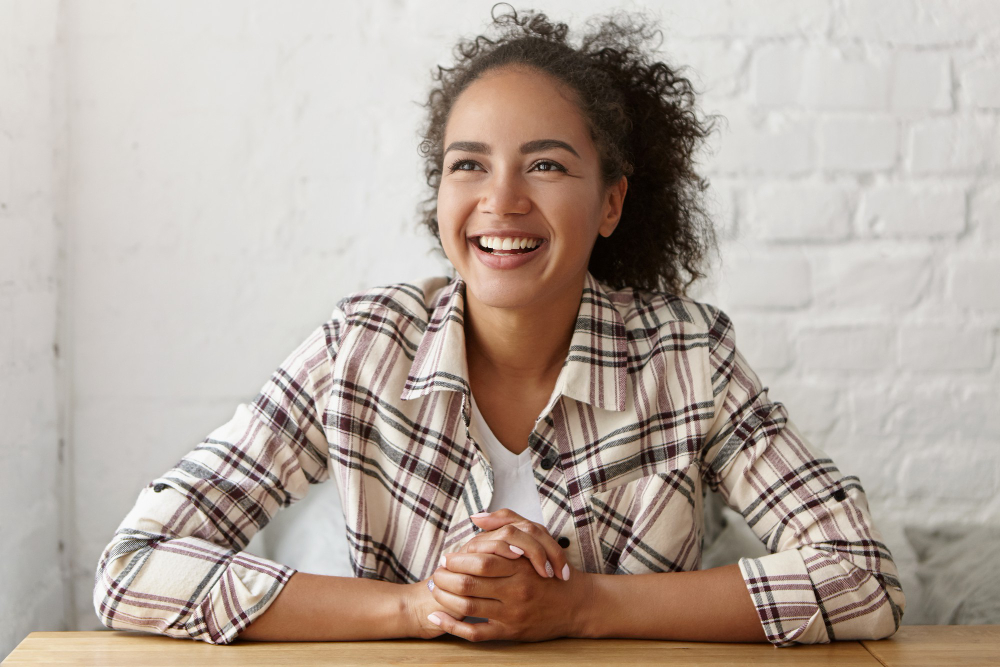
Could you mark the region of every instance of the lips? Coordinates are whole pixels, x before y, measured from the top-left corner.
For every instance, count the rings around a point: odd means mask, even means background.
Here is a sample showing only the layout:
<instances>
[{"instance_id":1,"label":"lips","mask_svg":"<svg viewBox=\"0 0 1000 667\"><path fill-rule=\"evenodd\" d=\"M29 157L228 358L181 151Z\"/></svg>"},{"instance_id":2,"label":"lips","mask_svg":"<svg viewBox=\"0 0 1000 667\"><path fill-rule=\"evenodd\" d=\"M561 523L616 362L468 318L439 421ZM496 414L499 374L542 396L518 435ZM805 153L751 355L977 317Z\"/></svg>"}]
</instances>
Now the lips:
<instances>
[{"instance_id":1,"label":"lips","mask_svg":"<svg viewBox=\"0 0 1000 667\"><path fill-rule=\"evenodd\" d=\"M508 237L511 241L511 248L503 250L503 245L499 248L486 248L481 245L481 239L490 237L483 236L469 237L468 241L475 255L480 262L491 269L508 270L519 268L534 260L547 250L548 243L543 239L535 239L539 244L531 248L523 248L514 249L512 239L517 237Z\"/></svg>"}]
</instances>

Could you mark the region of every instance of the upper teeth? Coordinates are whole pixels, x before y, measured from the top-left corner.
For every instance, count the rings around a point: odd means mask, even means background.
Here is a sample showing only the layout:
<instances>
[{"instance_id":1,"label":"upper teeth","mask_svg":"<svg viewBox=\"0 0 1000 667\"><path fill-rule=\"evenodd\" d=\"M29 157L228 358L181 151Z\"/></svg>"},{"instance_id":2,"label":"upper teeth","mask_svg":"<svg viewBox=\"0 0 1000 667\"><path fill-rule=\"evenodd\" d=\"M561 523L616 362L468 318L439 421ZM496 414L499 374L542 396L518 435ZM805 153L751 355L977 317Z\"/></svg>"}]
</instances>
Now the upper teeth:
<instances>
[{"instance_id":1,"label":"upper teeth","mask_svg":"<svg viewBox=\"0 0 1000 667\"><path fill-rule=\"evenodd\" d=\"M517 238L493 236L481 236L478 243L484 248L504 250L532 248L536 247L541 241L535 238Z\"/></svg>"}]
</instances>

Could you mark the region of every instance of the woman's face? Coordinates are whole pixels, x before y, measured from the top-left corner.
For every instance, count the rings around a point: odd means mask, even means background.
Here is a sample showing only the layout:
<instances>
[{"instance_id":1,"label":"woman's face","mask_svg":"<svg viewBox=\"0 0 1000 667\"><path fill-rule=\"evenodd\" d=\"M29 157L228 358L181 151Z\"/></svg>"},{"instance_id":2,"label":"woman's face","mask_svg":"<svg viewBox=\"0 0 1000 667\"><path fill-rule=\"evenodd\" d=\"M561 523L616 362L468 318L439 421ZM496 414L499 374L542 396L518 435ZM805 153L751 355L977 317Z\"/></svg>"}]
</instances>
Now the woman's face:
<instances>
[{"instance_id":1,"label":"woman's face","mask_svg":"<svg viewBox=\"0 0 1000 667\"><path fill-rule=\"evenodd\" d=\"M443 172L437 199L439 230L444 252L467 284L467 297L497 308L537 307L555 303L560 299L578 299L597 234L610 235L619 220L626 179L608 189L601 181L599 157L583 117L561 83L535 70L492 70L469 86L454 103L445 131Z\"/></svg>"}]
</instances>

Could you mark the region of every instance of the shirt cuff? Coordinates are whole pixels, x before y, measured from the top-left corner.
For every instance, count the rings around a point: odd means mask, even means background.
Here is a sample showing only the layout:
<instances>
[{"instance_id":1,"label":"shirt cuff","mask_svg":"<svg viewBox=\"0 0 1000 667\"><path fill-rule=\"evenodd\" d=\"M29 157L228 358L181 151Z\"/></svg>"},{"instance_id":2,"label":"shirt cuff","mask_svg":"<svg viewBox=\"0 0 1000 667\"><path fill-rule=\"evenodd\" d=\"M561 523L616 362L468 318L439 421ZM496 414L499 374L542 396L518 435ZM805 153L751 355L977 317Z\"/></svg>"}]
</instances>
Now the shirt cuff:
<instances>
[{"instance_id":1,"label":"shirt cuff","mask_svg":"<svg viewBox=\"0 0 1000 667\"><path fill-rule=\"evenodd\" d=\"M830 643L829 638L808 570L798 550L788 550L757 558L740 558L739 565L742 575L749 591L768 641L777 647L785 647L801 644Z\"/></svg>"},{"instance_id":2,"label":"shirt cuff","mask_svg":"<svg viewBox=\"0 0 1000 667\"><path fill-rule=\"evenodd\" d=\"M255 620L265 612L297 569L245 552L234 553L231 561L195 611L187 628L192 638L214 644L230 644Z\"/></svg>"}]
</instances>

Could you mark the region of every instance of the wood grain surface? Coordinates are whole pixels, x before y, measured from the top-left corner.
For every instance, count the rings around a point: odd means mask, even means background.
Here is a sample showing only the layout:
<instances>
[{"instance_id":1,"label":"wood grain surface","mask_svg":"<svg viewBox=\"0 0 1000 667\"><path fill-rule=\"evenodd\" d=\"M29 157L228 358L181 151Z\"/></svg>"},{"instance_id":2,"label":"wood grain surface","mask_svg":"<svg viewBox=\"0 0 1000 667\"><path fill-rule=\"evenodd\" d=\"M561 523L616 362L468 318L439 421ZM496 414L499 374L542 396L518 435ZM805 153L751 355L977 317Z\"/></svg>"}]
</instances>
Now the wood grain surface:
<instances>
[{"instance_id":1,"label":"wood grain surface","mask_svg":"<svg viewBox=\"0 0 1000 667\"><path fill-rule=\"evenodd\" d=\"M738 644L609 639L605 640L564 639L537 643L493 642L475 644L454 638L357 642L253 642L240 640L228 646L216 646L201 642L141 633L116 631L76 632L34 632L28 635L1 664L5 665L129 665L137 667L160 665L203 665L223 662L244 665L441 665L480 664L492 666L525 665L693 664L698 665L835 665L843 667L858 665L1000 665L1000 626L904 626L889 640L866 642L849 641L778 649L768 644Z\"/></svg>"}]
</instances>

